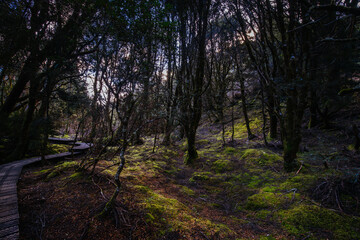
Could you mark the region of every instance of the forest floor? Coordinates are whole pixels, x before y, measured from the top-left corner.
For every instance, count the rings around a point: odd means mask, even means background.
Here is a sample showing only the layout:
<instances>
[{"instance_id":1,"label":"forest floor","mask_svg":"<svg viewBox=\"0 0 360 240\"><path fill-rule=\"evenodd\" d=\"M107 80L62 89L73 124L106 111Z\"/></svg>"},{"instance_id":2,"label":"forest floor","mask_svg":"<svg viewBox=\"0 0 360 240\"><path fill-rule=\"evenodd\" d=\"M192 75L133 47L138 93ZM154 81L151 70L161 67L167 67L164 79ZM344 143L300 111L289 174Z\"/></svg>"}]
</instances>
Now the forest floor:
<instances>
[{"instance_id":1,"label":"forest floor","mask_svg":"<svg viewBox=\"0 0 360 240\"><path fill-rule=\"evenodd\" d=\"M170 147L158 146L153 150L153 138L146 138L143 145L129 147L126 156L126 167L121 175L122 189L116 203L116 209L108 216L100 218L96 217L114 190L113 177L119 161L119 157L112 157L115 147L109 148L104 160L100 161L96 169L96 175L91 177L88 172L76 172L75 170L81 159L70 160L60 163L50 163L46 166L34 166L24 169L19 185L20 239L263 239L360 239L360 193L359 189L360 155L354 152L351 145L353 139L345 128L337 128L337 122L329 129L316 128L303 130L303 142L299 156L301 167L294 173L285 173L282 166L281 150L274 143L269 147L265 146L261 137L261 119L257 118L258 114L253 113L251 117L251 128L258 138L248 141L243 119L235 120L235 142L223 144L220 124L214 124L204 121L198 130L197 146L199 158L193 166L185 166L183 162L186 148L186 142L178 142ZM345 113L339 113L343 117L337 120L341 126L350 126L359 112L352 113L350 109ZM226 140L230 141L231 129L230 123L226 128Z\"/></svg>"}]
</instances>

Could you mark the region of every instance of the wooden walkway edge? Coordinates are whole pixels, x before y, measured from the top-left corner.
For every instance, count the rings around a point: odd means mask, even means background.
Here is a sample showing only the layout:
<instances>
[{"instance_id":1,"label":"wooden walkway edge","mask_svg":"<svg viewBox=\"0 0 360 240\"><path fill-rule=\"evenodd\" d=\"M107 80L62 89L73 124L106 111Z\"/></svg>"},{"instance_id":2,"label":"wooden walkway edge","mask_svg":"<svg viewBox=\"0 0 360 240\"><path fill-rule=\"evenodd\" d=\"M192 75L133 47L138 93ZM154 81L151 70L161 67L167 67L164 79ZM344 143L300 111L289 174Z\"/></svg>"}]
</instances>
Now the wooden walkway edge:
<instances>
[{"instance_id":1,"label":"wooden walkway edge","mask_svg":"<svg viewBox=\"0 0 360 240\"><path fill-rule=\"evenodd\" d=\"M1 165L0 166L0 239L9 240L15 240L19 238L19 215L18 210L17 187L17 183L21 173L23 166L33 163L41 161L41 157L32 157L34 158L25 159ZM77 142L73 149L73 153L67 152L45 156L45 159L48 160L60 159L74 155L78 155L90 148L89 144ZM55 138L48 138L52 142L68 144L73 144L74 140Z\"/></svg>"}]
</instances>

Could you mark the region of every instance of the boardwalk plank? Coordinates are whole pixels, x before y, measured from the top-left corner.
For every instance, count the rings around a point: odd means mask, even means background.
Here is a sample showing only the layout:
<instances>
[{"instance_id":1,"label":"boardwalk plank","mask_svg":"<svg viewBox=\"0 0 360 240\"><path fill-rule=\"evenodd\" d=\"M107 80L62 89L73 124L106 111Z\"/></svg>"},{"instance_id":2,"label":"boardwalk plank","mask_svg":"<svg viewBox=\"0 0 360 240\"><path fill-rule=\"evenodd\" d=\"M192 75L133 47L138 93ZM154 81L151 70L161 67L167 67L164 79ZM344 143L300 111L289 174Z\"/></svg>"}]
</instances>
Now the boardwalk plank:
<instances>
[{"instance_id":1,"label":"boardwalk plank","mask_svg":"<svg viewBox=\"0 0 360 240\"><path fill-rule=\"evenodd\" d=\"M15 240L19 238L19 232L16 232L9 235L5 236L4 236L0 239L4 240Z\"/></svg>"},{"instance_id":2,"label":"boardwalk plank","mask_svg":"<svg viewBox=\"0 0 360 240\"><path fill-rule=\"evenodd\" d=\"M18 225L13 225L15 226L11 226L11 227L0 230L0 239L2 239L4 237L14 234L19 232L18 227Z\"/></svg>"},{"instance_id":3,"label":"boardwalk plank","mask_svg":"<svg viewBox=\"0 0 360 240\"><path fill-rule=\"evenodd\" d=\"M18 210L17 187L17 183L21 173L23 166L40 161L41 161L41 157L34 157L27 159L21 160L6 164L0 165L0 239L4 239L15 240L19 238L19 215ZM88 149L90 145L83 143L75 143L76 146L73 149L74 153L67 152L56 154L49 155L45 156L45 160L65 159L64 158L81 154L83 151ZM50 141L60 143L73 144L74 140L65 139L49 138Z\"/></svg>"}]
</instances>

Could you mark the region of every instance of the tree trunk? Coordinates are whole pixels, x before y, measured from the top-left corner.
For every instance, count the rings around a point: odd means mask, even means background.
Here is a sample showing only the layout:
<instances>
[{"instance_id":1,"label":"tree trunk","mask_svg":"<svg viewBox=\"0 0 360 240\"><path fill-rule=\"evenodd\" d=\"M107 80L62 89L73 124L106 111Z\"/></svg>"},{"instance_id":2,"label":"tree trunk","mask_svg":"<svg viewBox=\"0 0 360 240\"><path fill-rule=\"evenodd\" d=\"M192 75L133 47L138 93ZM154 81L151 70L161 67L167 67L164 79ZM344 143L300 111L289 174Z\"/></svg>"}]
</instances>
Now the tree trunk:
<instances>
[{"instance_id":1,"label":"tree trunk","mask_svg":"<svg viewBox=\"0 0 360 240\"><path fill-rule=\"evenodd\" d=\"M268 108L270 124L270 137L271 139L275 139L277 138L277 134L278 120L275 111L275 104L274 97L271 92L270 94L269 92L268 97Z\"/></svg>"},{"instance_id":2,"label":"tree trunk","mask_svg":"<svg viewBox=\"0 0 360 240\"><path fill-rule=\"evenodd\" d=\"M240 82L242 106L243 113L245 121L248 137L249 140L253 139L256 136L252 134L250 127L250 122L248 116L246 101L245 92L245 83L244 85L245 80L243 76L240 76Z\"/></svg>"},{"instance_id":3,"label":"tree trunk","mask_svg":"<svg viewBox=\"0 0 360 240\"><path fill-rule=\"evenodd\" d=\"M14 151L11 155L11 159L15 160L16 159L21 159L25 154L28 148L29 142L30 127L33 120L34 113L36 105L38 83L38 79L31 79L30 82L29 100L28 109L23 123L22 130L22 134L19 139L17 146Z\"/></svg>"},{"instance_id":4,"label":"tree trunk","mask_svg":"<svg viewBox=\"0 0 360 240\"><path fill-rule=\"evenodd\" d=\"M194 161L198 158L198 154L196 150L195 143L196 134L196 130L192 129L189 131L187 131L187 152L185 158L185 164L189 165L194 163Z\"/></svg>"}]
</instances>

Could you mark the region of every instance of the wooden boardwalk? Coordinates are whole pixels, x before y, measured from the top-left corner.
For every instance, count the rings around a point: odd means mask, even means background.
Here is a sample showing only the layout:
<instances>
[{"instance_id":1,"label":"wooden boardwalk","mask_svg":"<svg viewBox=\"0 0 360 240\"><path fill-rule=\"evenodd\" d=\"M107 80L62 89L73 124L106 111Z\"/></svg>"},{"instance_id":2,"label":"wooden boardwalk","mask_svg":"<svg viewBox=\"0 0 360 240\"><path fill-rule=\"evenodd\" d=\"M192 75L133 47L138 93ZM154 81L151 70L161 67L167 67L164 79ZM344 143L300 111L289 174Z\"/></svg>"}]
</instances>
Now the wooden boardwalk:
<instances>
[{"instance_id":1,"label":"wooden boardwalk","mask_svg":"<svg viewBox=\"0 0 360 240\"><path fill-rule=\"evenodd\" d=\"M0 239L13 240L19 238L19 215L18 210L17 187L17 182L21 173L23 166L33 163L41 161L41 156L22 160L0 165ZM90 145L85 143L75 143L75 147L73 149L73 153L67 152L45 156L46 160L62 159L66 157L70 157L72 155L78 155L90 148ZM48 138L51 142L71 144L75 141L67 139Z\"/></svg>"}]
</instances>

